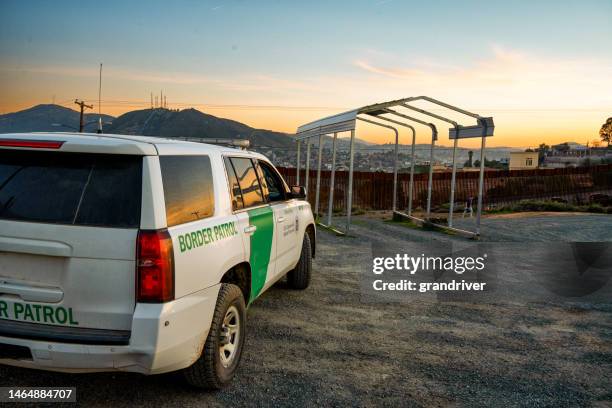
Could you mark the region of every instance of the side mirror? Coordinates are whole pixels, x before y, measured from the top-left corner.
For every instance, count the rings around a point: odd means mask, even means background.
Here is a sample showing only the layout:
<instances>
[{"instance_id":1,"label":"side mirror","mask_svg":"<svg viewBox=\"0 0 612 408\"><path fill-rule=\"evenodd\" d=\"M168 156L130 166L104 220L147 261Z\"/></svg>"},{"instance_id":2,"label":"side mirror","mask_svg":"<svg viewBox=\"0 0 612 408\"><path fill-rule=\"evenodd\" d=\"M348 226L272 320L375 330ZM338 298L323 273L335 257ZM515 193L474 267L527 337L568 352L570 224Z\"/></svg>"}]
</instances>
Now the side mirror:
<instances>
[{"instance_id":1,"label":"side mirror","mask_svg":"<svg viewBox=\"0 0 612 408\"><path fill-rule=\"evenodd\" d=\"M295 185L290 187L290 197L293 198L298 199L302 199L302 200L306 198L306 190L304 186Z\"/></svg>"}]
</instances>

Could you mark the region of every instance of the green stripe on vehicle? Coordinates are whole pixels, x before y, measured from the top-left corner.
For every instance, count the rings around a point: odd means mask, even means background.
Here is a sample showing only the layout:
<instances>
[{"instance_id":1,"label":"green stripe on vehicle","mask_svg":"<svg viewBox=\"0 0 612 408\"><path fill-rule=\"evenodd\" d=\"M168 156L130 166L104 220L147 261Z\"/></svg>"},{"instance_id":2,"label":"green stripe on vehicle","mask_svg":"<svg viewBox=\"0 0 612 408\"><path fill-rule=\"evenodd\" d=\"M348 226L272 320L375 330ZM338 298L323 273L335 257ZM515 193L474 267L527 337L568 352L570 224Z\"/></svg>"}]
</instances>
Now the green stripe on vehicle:
<instances>
[{"instance_id":1,"label":"green stripe on vehicle","mask_svg":"<svg viewBox=\"0 0 612 408\"><path fill-rule=\"evenodd\" d=\"M267 206L254 209L248 211L249 219L249 224L255 226L257 230L250 236L250 262L252 275L251 280L251 292L249 302L253 301L260 293L266 281L268 267L271 255L274 225L273 220L273 212L271 208Z\"/></svg>"}]
</instances>

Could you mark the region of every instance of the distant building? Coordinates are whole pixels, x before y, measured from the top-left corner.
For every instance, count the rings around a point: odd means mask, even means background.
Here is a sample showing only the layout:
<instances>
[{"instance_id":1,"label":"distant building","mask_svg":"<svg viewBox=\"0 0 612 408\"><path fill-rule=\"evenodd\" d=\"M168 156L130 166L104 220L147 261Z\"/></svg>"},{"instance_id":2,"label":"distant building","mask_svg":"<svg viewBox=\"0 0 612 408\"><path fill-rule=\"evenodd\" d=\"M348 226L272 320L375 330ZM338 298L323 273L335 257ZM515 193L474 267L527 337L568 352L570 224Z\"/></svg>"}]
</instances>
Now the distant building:
<instances>
[{"instance_id":1,"label":"distant building","mask_svg":"<svg viewBox=\"0 0 612 408\"><path fill-rule=\"evenodd\" d=\"M608 160L612 159L612 150L605 147L591 147L572 142L567 142L557 145L553 145L551 149L544 158L543 167L552 168L556 168L575 167L589 165L595 165L607 162Z\"/></svg>"},{"instance_id":2,"label":"distant building","mask_svg":"<svg viewBox=\"0 0 612 408\"><path fill-rule=\"evenodd\" d=\"M439 172L452 171L452 167L449 167L445 165L441 164L434 164L433 167L433 171L435 172Z\"/></svg>"},{"instance_id":3,"label":"distant building","mask_svg":"<svg viewBox=\"0 0 612 408\"><path fill-rule=\"evenodd\" d=\"M510 152L510 157L509 170L517 170L534 169L538 168L538 152Z\"/></svg>"},{"instance_id":4,"label":"distant building","mask_svg":"<svg viewBox=\"0 0 612 408\"><path fill-rule=\"evenodd\" d=\"M551 156L570 157L586 157L589 153L589 148L586 146L578 143L572 142L565 142L551 147Z\"/></svg>"}]
</instances>

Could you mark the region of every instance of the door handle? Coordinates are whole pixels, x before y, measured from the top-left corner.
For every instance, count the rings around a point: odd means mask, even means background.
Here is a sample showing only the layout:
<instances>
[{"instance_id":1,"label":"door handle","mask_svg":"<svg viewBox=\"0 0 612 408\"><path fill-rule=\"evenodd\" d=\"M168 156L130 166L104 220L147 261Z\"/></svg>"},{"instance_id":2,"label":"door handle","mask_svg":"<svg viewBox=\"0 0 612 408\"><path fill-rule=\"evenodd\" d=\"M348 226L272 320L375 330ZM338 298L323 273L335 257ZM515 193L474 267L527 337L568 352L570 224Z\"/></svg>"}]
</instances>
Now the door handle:
<instances>
[{"instance_id":1,"label":"door handle","mask_svg":"<svg viewBox=\"0 0 612 408\"><path fill-rule=\"evenodd\" d=\"M60 302L64 298L64 293L59 288L53 287L40 287L28 286L15 283L15 284L7 282L0 282L0 295L6 294L19 296L24 301L31 302L54 303Z\"/></svg>"},{"instance_id":2,"label":"door handle","mask_svg":"<svg viewBox=\"0 0 612 408\"><path fill-rule=\"evenodd\" d=\"M286 219L285 217L278 217L277 222L280 223L284 222Z\"/></svg>"},{"instance_id":3,"label":"door handle","mask_svg":"<svg viewBox=\"0 0 612 408\"><path fill-rule=\"evenodd\" d=\"M245 227L244 232L245 233L249 235L253 234L256 230L258 228L254 225L250 225L247 227Z\"/></svg>"}]
</instances>

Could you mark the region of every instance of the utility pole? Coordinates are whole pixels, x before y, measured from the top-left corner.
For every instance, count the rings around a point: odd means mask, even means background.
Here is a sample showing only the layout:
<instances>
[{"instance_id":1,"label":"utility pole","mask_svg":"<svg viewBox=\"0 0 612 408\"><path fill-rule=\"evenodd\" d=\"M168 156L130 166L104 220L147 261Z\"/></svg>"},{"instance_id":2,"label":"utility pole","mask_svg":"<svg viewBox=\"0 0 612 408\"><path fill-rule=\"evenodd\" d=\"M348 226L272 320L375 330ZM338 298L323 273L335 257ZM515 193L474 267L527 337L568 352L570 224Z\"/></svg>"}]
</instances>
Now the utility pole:
<instances>
[{"instance_id":1,"label":"utility pole","mask_svg":"<svg viewBox=\"0 0 612 408\"><path fill-rule=\"evenodd\" d=\"M154 107L153 102L153 94L151 91L151 109L155 108Z\"/></svg>"},{"instance_id":2,"label":"utility pole","mask_svg":"<svg viewBox=\"0 0 612 408\"><path fill-rule=\"evenodd\" d=\"M75 99L74 103L80 106L80 117L79 132L82 133L84 129L84 108L93 109L93 105L86 105L84 101L80 101L77 99Z\"/></svg>"}]
</instances>

